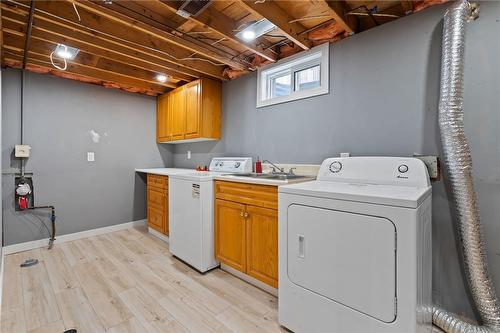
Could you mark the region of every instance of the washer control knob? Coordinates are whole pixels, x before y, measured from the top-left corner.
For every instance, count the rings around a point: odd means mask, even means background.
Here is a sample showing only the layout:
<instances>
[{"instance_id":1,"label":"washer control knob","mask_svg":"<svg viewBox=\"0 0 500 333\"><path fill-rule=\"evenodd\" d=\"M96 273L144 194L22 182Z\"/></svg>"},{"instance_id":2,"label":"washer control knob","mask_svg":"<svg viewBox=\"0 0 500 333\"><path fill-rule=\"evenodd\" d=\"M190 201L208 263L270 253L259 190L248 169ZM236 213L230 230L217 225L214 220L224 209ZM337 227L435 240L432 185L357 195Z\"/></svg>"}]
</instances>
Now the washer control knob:
<instances>
[{"instance_id":1,"label":"washer control knob","mask_svg":"<svg viewBox=\"0 0 500 333\"><path fill-rule=\"evenodd\" d=\"M234 167L237 168L239 168L241 164L240 162L235 162L235 163Z\"/></svg>"},{"instance_id":2,"label":"washer control knob","mask_svg":"<svg viewBox=\"0 0 500 333\"><path fill-rule=\"evenodd\" d=\"M401 173L405 173L408 172L409 169L407 165L403 164L398 167L398 171Z\"/></svg>"},{"instance_id":3,"label":"washer control knob","mask_svg":"<svg viewBox=\"0 0 500 333\"><path fill-rule=\"evenodd\" d=\"M338 173L342 168L342 163L337 161L335 161L331 163L329 168L332 173Z\"/></svg>"}]
</instances>

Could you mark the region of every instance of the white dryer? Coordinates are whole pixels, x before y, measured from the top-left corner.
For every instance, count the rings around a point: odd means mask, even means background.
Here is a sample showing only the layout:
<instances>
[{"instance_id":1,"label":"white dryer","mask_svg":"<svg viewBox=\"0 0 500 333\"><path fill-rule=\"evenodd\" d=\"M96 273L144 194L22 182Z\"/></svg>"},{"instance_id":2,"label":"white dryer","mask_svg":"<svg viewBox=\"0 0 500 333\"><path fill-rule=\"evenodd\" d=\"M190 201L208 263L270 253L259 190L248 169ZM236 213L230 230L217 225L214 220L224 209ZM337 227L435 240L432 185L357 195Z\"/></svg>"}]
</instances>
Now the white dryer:
<instances>
[{"instance_id":1,"label":"white dryer","mask_svg":"<svg viewBox=\"0 0 500 333\"><path fill-rule=\"evenodd\" d=\"M422 161L414 158L380 157L327 158L322 164L316 181L283 186L279 186L279 318L280 324L297 333L331 332L336 333L402 333L431 332L431 188L426 167Z\"/></svg>"}]
</instances>

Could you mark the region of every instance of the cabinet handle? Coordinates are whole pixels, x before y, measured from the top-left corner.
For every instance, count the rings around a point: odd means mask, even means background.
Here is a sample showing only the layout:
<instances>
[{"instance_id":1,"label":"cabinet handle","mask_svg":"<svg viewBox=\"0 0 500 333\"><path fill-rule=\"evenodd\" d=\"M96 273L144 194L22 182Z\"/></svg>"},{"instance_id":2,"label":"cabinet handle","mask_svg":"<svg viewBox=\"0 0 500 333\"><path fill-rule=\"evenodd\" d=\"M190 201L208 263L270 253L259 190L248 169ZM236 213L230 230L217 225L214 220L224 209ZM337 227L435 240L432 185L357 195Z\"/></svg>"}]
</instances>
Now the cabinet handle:
<instances>
[{"instance_id":1,"label":"cabinet handle","mask_svg":"<svg viewBox=\"0 0 500 333\"><path fill-rule=\"evenodd\" d=\"M242 210L240 213L241 218L242 217L244 217L244 213L245 214Z\"/></svg>"},{"instance_id":2,"label":"cabinet handle","mask_svg":"<svg viewBox=\"0 0 500 333\"><path fill-rule=\"evenodd\" d=\"M247 212L245 212L244 217L247 218L249 217L249 213Z\"/></svg>"}]
</instances>

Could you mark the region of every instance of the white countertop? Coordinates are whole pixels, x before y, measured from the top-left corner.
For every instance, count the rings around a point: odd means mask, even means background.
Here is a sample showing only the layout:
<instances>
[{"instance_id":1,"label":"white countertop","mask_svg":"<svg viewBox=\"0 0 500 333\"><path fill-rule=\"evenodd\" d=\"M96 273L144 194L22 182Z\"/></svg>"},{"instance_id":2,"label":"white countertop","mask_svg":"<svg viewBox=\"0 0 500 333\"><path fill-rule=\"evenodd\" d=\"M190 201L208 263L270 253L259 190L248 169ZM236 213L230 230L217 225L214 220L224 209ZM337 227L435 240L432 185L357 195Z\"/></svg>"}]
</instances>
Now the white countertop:
<instances>
[{"instance_id":1,"label":"white countertop","mask_svg":"<svg viewBox=\"0 0 500 333\"><path fill-rule=\"evenodd\" d=\"M296 179L282 180L270 179L261 178L241 177L237 175L221 175L214 178L217 180L236 182L265 185L278 186L298 183L315 180L315 177L300 178Z\"/></svg>"},{"instance_id":2,"label":"white countertop","mask_svg":"<svg viewBox=\"0 0 500 333\"><path fill-rule=\"evenodd\" d=\"M185 168L145 168L143 169L135 169L136 172L146 173L160 175L168 176L171 175L185 173L191 173L197 170L193 169Z\"/></svg>"},{"instance_id":3,"label":"white countertop","mask_svg":"<svg viewBox=\"0 0 500 333\"><path fill-rule=\"evenodd\" d=\"M212 178L218 180L245 183L267 185L276 186L292 184L308 181L314 180L314 177L300 178L299 179L281 180L260 178L240 177L236 175L222 174L221 175L217 175ZM146 168L144 169L135 169L136 172L139 172L167 176L187 174L186 175L197 173L195 169L181 168ZM207 171L207 176L209 173Z\"/></svg>"}]
</instances>

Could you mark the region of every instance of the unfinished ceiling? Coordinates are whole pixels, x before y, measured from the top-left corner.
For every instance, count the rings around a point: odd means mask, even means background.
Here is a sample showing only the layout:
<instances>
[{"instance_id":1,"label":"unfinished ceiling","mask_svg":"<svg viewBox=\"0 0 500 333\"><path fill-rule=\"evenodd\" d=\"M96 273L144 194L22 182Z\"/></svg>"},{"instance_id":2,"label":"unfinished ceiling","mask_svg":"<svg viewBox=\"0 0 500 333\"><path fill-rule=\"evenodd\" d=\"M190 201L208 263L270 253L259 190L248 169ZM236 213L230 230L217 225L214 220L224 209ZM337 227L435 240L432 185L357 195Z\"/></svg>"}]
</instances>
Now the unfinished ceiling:
<instances>
[{"instance_id":1,"label":"unfinished ceiling","mask_svg":"<svg viewBox=\"0 0 500 333\"><path fill-rule=\"evenodd\" d=\"M178 86L203 76L224 80L231 79L252 71L258 67L326 42L334 42L447 0L403 1L350 1L304 0L279 1L263 0L240 1L205 0L175 1L67 0L47 1L1 0L2 49L1 60L2 66L20 68L24 67L28 70L150 95L158 95ZM252 41L243 41L235 35L250 24L265 17L277 27ZM67 68L61 71L51 63L51 54L59 43L80 49L75 59L67 61ZM164 74L168 79L164 82L158 81L158 74ZM58 66L61 58L53 60ZM24 59L26 45L28 50ZM30 9L33 14L30 21Z\"/></svg>"}]
</instances>

